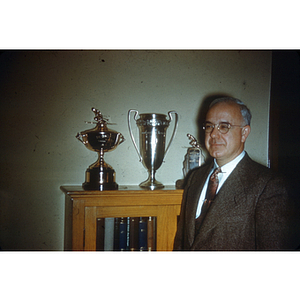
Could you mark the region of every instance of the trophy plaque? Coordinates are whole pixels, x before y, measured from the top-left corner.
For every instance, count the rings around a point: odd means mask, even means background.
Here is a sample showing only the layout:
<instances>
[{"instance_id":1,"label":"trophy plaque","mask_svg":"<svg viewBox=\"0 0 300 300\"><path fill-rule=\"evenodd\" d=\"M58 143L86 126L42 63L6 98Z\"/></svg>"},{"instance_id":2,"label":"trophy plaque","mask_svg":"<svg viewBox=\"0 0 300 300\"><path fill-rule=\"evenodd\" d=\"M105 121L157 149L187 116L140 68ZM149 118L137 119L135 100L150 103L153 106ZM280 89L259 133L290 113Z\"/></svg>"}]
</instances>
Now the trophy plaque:
<instances>
[{"instance_id":1,"label":"trophy plaque","mask_svg":"<svg viewBox=\"0 0 300 300\"><path fill-rule=\"evenodd\" d=\"M195 137L190 134L187 134L187 136L190 140L190 145L193 147L189 147L187 150L183 164L183 174L185 178L188 173L189 171L193 169L202 165L204 161L204 156L203 156L201 148Z\"/></svg>"},{"instance_id":2,"label":"trophy plaque","mask_svg":"<svg viewBox=\"0 0 300 300\"><path fill-rule=\"evenodd\" d=\"M188 133L187 136L189 138L191 147L188 148L183 163L183 175L185 179L190 170L200 166L204 163L204 158L200 145L197 141L195 137ZM181 179L176 181L176 187L179 188L183 188L184 184L184 179Z\"/></svg>"},{"instance_id":3,"label":"trophy plaque","mask_svg":"<svg viewBox=\"0 0 300 300\"><path fill-rule=\"evenodd\" d=\"M164 188L164 185L155 179L156 170L160 167L168 151L176 132L178 123L178 114L174 111L169 111L168 113L169 119L167 119L167 115L151 113L139 114L137 110L132 109L128 111L128 122L129 132L135 148L138 154L140 160L148 172L148 179L140 184L140 187L152 190ZM139 150L138 148L131 129L131 115L134 111L134 119L139 130ZM173 132L168 144L166 148L166 132L170 122L173 120L172 115L173 113L175 117L175 122Z\"/></svg>"},{"instance_id":4,"label":"trophy plaque","mask_svg":"<svg viewBox=\"0 0 300 300\"><path fill-rule=\"evenodd\" d=\"M113 168L108 164L104 160L104 153L114 150L115 148L125 140L122 134L115 131L107 128L107 120L103 118L103 117L100 111L94 108L91 109L95 114L94 120L95 120L96 127L92 129L83 131L83 132L77 134L76 138L84 144L89 150L93 151L98 152L98 160L87 168L85 175L85 181L82 185L85 190L114 190L118 189L118 185L115 181L115 172Z\"/></svg>"}]
</instances>

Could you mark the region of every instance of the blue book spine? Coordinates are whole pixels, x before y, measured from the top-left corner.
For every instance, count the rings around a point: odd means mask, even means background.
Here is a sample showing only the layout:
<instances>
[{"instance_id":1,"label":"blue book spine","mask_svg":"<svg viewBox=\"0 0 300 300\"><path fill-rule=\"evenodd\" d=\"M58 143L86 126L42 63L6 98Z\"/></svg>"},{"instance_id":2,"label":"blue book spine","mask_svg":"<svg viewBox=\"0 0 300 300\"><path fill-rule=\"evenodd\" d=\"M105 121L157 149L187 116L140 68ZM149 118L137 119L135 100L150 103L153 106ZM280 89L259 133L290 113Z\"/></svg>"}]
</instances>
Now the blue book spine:
<instances>
[{"instance_id":1,"label":"blue book spine","mask_svg":"<svg viewBox=\"0 0 300 300\"><path fill-rule=\"evenodd\" d=\"M114 250L117 251L120 249L119 245L119 241L120 225L120 218L114 218Z\"/></svg>"},{"instance_id":2,"label":"blue book spine","mask_svg":"<svg viewBox=\"0 0 300 300\"><path fill-rule=\"evenodd\" d=\"M127 233L126 236L126 250L129 251L130 249L130 217L127 217L126 220L127 223L126 224L127 227L126 232Z\"/></svg>"},{"instance_id":3,"label":"blue book spine","mask_svg":"<svg viewBox=\"0 0 300 300\"><path fill-rule=\"evenodd\" d=\"M119 250L124 251L127 249L127 218L120 218L119 231Z\"/></svg>"}]
</instances>

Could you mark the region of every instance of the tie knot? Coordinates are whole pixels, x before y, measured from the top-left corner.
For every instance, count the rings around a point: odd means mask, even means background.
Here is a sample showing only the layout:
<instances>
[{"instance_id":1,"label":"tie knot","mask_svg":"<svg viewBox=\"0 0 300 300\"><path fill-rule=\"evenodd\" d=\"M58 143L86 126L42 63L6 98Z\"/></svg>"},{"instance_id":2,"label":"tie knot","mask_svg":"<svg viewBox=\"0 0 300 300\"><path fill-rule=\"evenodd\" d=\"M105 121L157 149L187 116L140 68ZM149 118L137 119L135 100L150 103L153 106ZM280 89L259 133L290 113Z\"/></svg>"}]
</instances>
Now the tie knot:
<instances>
[{"instance_id":1,"label":"tie knot","mask_svg":"<svg viewBox=\"0 0 300 300\"><path fill-rule=\"evenodd\" d=\"M212 180L214 180L218 178L217 175L221 172L221 168L219 167L215 169L212 174L210 178Z\"/></svg>"}]
</instances>

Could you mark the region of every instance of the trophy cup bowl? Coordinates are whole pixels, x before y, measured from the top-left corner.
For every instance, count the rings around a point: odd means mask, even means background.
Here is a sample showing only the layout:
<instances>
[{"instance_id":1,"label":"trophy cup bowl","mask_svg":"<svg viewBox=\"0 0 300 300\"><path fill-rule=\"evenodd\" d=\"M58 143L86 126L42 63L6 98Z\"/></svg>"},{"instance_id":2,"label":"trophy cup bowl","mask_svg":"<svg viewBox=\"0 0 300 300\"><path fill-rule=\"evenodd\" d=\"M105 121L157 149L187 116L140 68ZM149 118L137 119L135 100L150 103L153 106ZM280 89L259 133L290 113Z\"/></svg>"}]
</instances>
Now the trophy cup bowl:
<instances>
[{"instance_id":1,"label":"trophy cup bowl","mask_svg":"<svg viewBox=\"0 0 300 300\"><path fill-rule=\"evenodd\" d=\"M89 150L94 151L98 153L98 160L94 163L86 170L85 177L85 181L82 185L85 190L113 190L118 189L118 185L115 181L115 172L113 168L108 164L104 160L104 153L108 152L113 150L125 140L122 134L116 131L107 128L107 121L103 117L100 111L94 108L91 109L95 114L95 121L96 127L92 129L83 131L77 134L76 138L84 144Z\"/></svg>"},{"instance_id":2,"label":"trophy cup bowl","mask_svg":"<svg viewBox=\"0 0 300 300\"><path fill-rule=\"evenodd\" d=\"M169 119L167 119L167 115L151 113L139 114L137 110L132 109L128 111L128 125L131 138L140 160L148 172L148 179L140 184L140 187L152 190L164 188L164 185L155 179L155 174L161 165L168 151L176 132L178 123L178 114L174 111L169 111L168 113ZM136 144L131 128L131 114L135 111L134 119L139 130L139 150ZM173 133L166 148L166 132L169 125L172 120L172 112L175 116L175 123Z\"/></svg>"}]
</instances>

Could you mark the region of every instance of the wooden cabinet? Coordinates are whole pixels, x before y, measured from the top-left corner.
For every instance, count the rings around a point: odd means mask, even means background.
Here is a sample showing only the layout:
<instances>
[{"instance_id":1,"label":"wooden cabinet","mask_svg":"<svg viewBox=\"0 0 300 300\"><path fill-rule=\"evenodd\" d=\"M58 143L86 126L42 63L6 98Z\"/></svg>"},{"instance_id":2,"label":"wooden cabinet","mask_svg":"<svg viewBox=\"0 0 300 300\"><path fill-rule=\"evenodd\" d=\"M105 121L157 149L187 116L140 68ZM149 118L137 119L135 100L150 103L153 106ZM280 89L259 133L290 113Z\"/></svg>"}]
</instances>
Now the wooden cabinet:
<instances>
[{"instance_id":1,"label":"wooden cabinet","mask_svg":"<svg viewBox=\"0 0 300 300\"><path fill-rule=\"evenodd\" d=\"M164 189L151 191L142 189L137 186L119 186L119 190L95 191L84 191L81 186L62 186L61 189L65 194L65 250L80 250L78 251L96 250L96 227L98 218L156 216L156 247L157 251L171 251L173 248L173 244L177 226L177 218L180 212L181 203L183 190L177 189L172 186L166 186Z\"/></svg>"}]
</instances>

